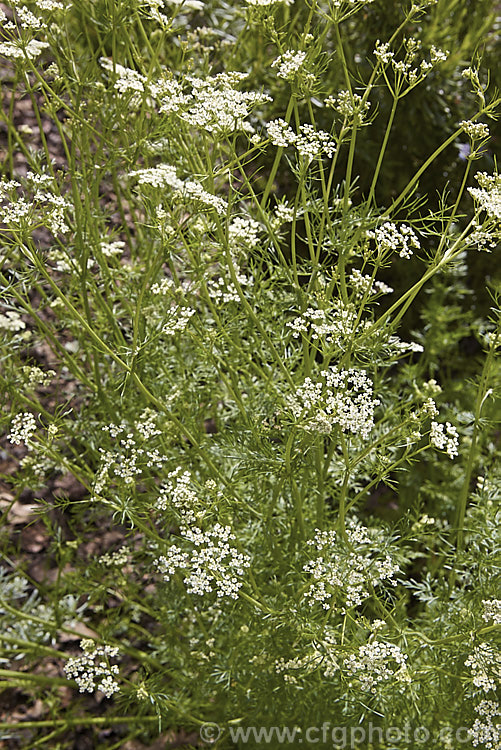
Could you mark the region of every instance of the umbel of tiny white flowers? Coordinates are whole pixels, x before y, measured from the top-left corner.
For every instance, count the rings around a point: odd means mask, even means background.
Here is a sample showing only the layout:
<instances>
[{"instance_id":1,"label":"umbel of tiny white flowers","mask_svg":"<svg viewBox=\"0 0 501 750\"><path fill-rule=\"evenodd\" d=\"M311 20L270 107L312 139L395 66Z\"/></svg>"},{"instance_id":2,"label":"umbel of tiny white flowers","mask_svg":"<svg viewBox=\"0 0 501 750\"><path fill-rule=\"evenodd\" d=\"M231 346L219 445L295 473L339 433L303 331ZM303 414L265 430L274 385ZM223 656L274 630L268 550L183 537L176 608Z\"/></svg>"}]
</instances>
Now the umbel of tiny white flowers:
<instances>
[{"instance_id":1,"label":"umbel of tiny white flowers","mask_svg":"<svg viewBox=\"0 0 501 750\"><path fill-rule=\"evenodd\" d=\"M110 664L110 660L116 657L119 651L118 647L102 646L96 645L93 640L83 639L80 644L83 652L82 656L69 658L65 665L64 670L69 679L75 679L79 688L79 692L93 692L98 689L108 698L120 690L116 677L119 673L119 669L117 665Z\"/></svg>"},{"instance_id":2,"label":"umbel of tiny white flowers","mask_svg":"<svg viewBox=\"0 0 501 750\"><path fill-rule=\"evenodd\" d=\"M192 544L192 549L187 551L177 545L173 545L168 549L167 553L156 560L155 566L163 575L165 581L169 581L177 569L185 571L184 583L188 594L204 595L215 591L218 597L238 598L238 592L243 583L244 568L249 568L251 560L248 555L240 552L234 547L230 546L229 541L237 539L229 526L223 526L218 523L206 533L197 528L182 528L181 534L185 541Z\"/></svg>"},{"instance_id":3,"label":"umbel of tiny white flowers","mask_svg":"<svg viewBox=\"0 0 501 750\"><path fill-rule=\"evenodd\" d=\"M306 430L330 433L336 424L343 430L367 439L374 425L374 409L381 402L373 397L373 382L365 371L356 369L340 370L334 366L320 373L318 382L308 377L293 395L288 396L287 404L300 425Z\"/></svg>"}]
</instances>

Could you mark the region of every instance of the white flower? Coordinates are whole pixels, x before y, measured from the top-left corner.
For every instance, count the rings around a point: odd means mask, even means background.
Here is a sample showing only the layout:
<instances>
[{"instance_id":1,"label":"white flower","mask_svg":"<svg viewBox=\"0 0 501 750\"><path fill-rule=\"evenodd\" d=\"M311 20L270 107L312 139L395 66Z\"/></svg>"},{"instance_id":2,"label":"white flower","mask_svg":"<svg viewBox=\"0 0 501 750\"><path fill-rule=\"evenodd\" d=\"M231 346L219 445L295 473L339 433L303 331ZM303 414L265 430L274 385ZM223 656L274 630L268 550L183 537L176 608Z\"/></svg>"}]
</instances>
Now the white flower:
<instances>
[{"instance_id":1,"label":"white flower","mask_svg":"<svg viewBox=\"0 0 501 750\"><path fill-rule=\"evenodd\" d=\"M357 269L353 269L349 276L349 282L355 293L355 296L361 298L369 291L369 295L383 294L391 294L394 290L383 282L379 281L373 281L371 275L364 275Z\"/></svg>"},{"instance_id":2,"label":"white flower","mask_svg":"<svg viewBox=\"0 0 501 750\"><path fill-rule=\"evenodd\" d=\"M458 455L459 439L457 429L448 422L444 425L434 421L431 423L430 440L431 444L440 450L445 450L451 459L452 459Z\"/></svg>"},{"instance_id":3,"label":"white flower","mask_svg":"<svg viewBox=\"0 0 501 750\"><path fill-rule=\"evenodd\" d=\"M245 0L248 6L252 7L261 8L268 8L280 3L284 3L285 5L289 6L293 4L294 0Z\"/></svg>"},{"instance_id":4,"label":"white flower","mask_svg":"<svg viewBox=\"0 0 501 750\"><path fill-rule=\"evenodd\" d=\"M36 421L34 415L28 412L27 412L16 415L13 419L11 425L10 432L8 436L9 442L18 445L24 443L29 449L31 440L37 428Z\"/></svg>"},{"instance_id":5,"label":"white flower","mask_svg":"<svg viewBox=\"0 0 501 750\"><path fill-rule=\"evenodd\" d=\"M465 133L473 140L475 140L490 137L489 129L487 125L483 123L475 123L471 121L462 121L459 123Z\"/></svg>"},{"instance_id":6,"label":"white flower","mask_svg":"<svg viewBox=\"0 0 501 750\"><path fill-rule=\"evenodd\" d=\"M501 624L501 599L493 599L491 600L483 600L482 602L484 610L482 617L486 622L492 621L496 624Z\"/></svg>"},{"instance_id":7,"label":"white flower","mask_svg":"<svg viewBox=\"0 0 501 750\"><path fill-rule=\"evenodd\" d=\"M236 216L231 222L228 229L229 238L231 242L240 242L251 247L256 247L258 243L258 233L261 229L260 224L252 219L243 217Z\"/></svg>"},{"instance_id":8,"label":"white flower","mask_svg":"<svg viewBox=\"0 0 501 750\"><path fill-rule=\"evenodd\" d=\"M236 538L229 527L218 523L210 530L204 533L198 528L181 528L181 534L185 541L191 544L191 551L185 551L176 545L172 545L165 556L158 558L155 563L156 568L162 573L165 581L169 581L179 568L185 572L184 582L187 588L187 593L201 595L215 591L218 597L238 598L238 592L243 584L244 569L250 567L250 556L240 552L228 543Z\"/></svg>"},{"instance_id":9,"label":"white flower","mask_svg":"<svg viewBox=\"0 0 501 750\"><path fill-rule=\"evenodd\" d=\"M370 101L363 102L363 98L359 95L355 93L351 93L347 90L343 90L338 93L337 98L330 96L325 101L325 105L334 109L340 113L345 118L351 118L358 114L359 121L363 121L365 115L370 107Z\"/></svg>"},{"instance_id":10,"label":"white flower","mask_svg":"<svg viewBox=\"0 0 501 750\"><path fill-rule=\"evenodd\" d=\"M168 321L163 326L161 331L165 334L171 335L185 330L191 318L195 313L194 308L177 306L170 309Z\"/></svg>"},{"instance_id":11,"label":"white flower","mask_svg":"<svg viewBox=\"0 0 501 750\"><path fill-rule=\"evenodd\" d=\"M399 252L400 257L408 259L412 256L413 250L420 249L420 244L417 236L411 227L402 223L398 228L393 222L385 222L378 227L374 231L370 230L366 232L367 237L375 239L378 253L382 254L397 251Z\"/></svg>"},{"instance_id":12,"label":"white flower","mask_svg":"<svg viewBox=\"0 0 501 750\"><path fill-rule=\"evenodd\" d=\"M148 79L143 75L133 69L125 67L107 58L101 58L99 62L104 69L116 76L114 88L123 94L129 91L141 93L145 91L145 85Z\"/></svg>"},{"instance_id":13,"label":"white flower","mask_svg":"<svg viewBox=\"0 0 501 750\"><path fill-rule=\"evenodd\" d=\"M26 324L22 319L20 315L17 311L11 310L7 310L4 314L0 314L0 329L8 330L14 332L25 329L26 328Z\"/></svg>"},{"instance_id":14,"label":"white flower","mask_svg":"<svg viewBox=\"0 0 501 750\"><path fill-rule=\"evenodd\" d=\"M475 747L481 745L485 746L488 750L499 750L501 747L501 721L494 721L496 718L501 716L501 712L499 704L495 701L491 700L483 700L475 707L475 711L480 714L481 718L476 719L470 731L472 736L472 745Z\"/></svg>"},{"instance_id":15,"label":"white flower","mask_svg":"<svg viewBox=\"0 0 501 750\"><path fill-rule=\"evenodd\" d=\"M287 50L287 51L274 60L271 64L273 68L278 67L277 76L287 80L292 81L301 67L306 57L306 52L300 51Z\"/></svg>"},{"instance_id":16,"label":"white flower","mask_svg":"<svg viewBox=\"0 0 501 750\"><path fill-rule=\"evenodd\" d=\"M472 680L475 687L479 688L485 692L495 691L499 685L499 681L501 677L501 652L491 645L487 643L482 643L474 648L473 653L465 660L465 666L470 668L472 675Z\"/></svg>"},{"instance_id":17,"label":"white flower","mask_svg":"<svg viewBox=\"0 0 501 750\"><path fill-rule=\"evenodd\" d=\"M83 652L82 656L68 659L65 665L64 670L68 678L76 680L80 692L93 692L99 689L108 699L120 689L116 679L119 670L117 665L110 664L110 660L116 657L118 653L118 648L107 646L96 646L92 640L84 639L80 644Z\"/></svg>"},{"instance_id":18,"label":"white flower","mask_svg":"<svg viewBox=\"0 0 501 750\"><path fill-rule=\"evenodd\" d=\"M330 433L337 424L343 432L350 432L355 435L360 435L362 439L367 439L374 425L374 409L381 402L373 397L373 383L365 371L356 369L340 370L334 366L320 373L319 380L315 382L307 377L304 382L287 401L294 416L305 430Z\"/></svg>"},{"instance_id":19,"label":"white flower","mask_svg":"<svg viewBox=\"0 0 501 750\"><path fill-rule=\"evenodd\" d=\"M268 122L267 129L268 136L273 144L284 148L290 145L294 145L299 154L308 162L324 153L331 159L336 149L336 143L330 139L329 134L321 130L316 130L312 125L307 123L301 125L299 135L294 132L282 118Z\"/></svg>"},{"instance_id":20,"label":"white flower","mask_svg":"<svg viewBox=\"0 0 501 750\"><path fill-rule=\"evenodd\" d=\"M21 45L9 42L0 43L0 55L4 55L5 57L20 58L25 56L29 59L33 60L40 56L43 50L49 47L49 43L38 41L32 38L24 48Z\"/></svg>"},{"instance_id":21,"label":"white flower","mask_svg":"<svg viewBox=\"0 0 501 750\"><path fill-rule=\"evenodd\" d=\"M349 550L342 542L338 542L335 531L323 531L316 529L314 538L307 541L307 545L316 553L315 557L303 566L303 570L311 576L313 580L304 596L311 606L318 602L326 611L334 604L338 605L342 614L348 608L360 605L369 595L369 588L381 584L384 580L394 584L394 575L400 570L389 555L374 554L374 541L368 533L366 528L357 522L350 520L347 525L346 534L350 546Z\"/></svg>"},{"instance_id":22,"label":"white flower","mask_svg":"<svg viewBox=\"0 0 501 750\"><path fill-rule=\"evenodd\" d=\"M253 106L272 100L269 96L255 92L243 92L234 87L242 80L247 77L245 73L233 72L227 72L203 79L192 77L187 79L192 87L191 93L188 98L189 104L189 109L181 114L182 119L194 126L205 130L218 136L243 130L253 133L253 128L246 120ZM172 109L172 103L168 98L168 108ZM166 111L164 102L160 111ZM179 100L179 94L176 94L176 105Z\"/></svg>"},{"instance_id":23,"label":"white flower","mask_svg":"<svg viewBox=\"0 0 501 750\"><path fill-rule=\"evenodd\" d=\"M495 173L489 176L486 172L476 173L475 178L481 187L477 188L467 188L470 194L479 205L481 209L485 211L489 217L497 220L501 219L501 175Z\"/></svg>"},{"instance_id":24,"label":"white flower","mask_svg":"<svg viewBox=\"0 0 501 750\"><path fill-rule=\"evenodd\" d=\"M407 657L397 645L379 641L374 641L359 647L357 655L351 654L344 662L344 666L348 673L356 677L360 683L362 689L375 693L379 684L395 679L405 680L406 672L405 668Z\"/></svg>"},{"instance_id":25,"label":"white flower","mask_svg":"<svg viewBox=\"0 0 501 750\"><path fill-rule=\"evenodd\" d=\"M139 185L149 185L153 187L163 187L168 186L180 192L190 199L199 201L209 207L215 209L218 214L225 215L229 206L225 200L206 191L198 181L192 180L183 181L177 177L176 168L170 165L162 164L156 167L139 170L129 173L129 177L137 177Z\"/></svg>"},{"instance_id":26,"label":"white flower","mask_svg":"<svg viewBox=\"0 0 501 750\"><path fill-rule=\"evenodd\" d=\"M324 152L331 159L336 150L336 143L331 140L328 133L321 130L317 130L310 124L307 123L300 126L300 135L296 136L295 145L300 155L304 157L308 162L314 158L319 156Z\"/></svg>"},{"instance_id":27,"label":"white flower","mask_svg":"<svg viewBox=\"0 0 501 750\"><path fill-rule=\"evenodd\" d=\"M295 143L297 137L294 132L283 119L279 118L269 122L267 126L267 133L273 145L279 146L284 148Z\"/></svg>"},{"instance_id":28,"label":"white flower","mask_svg":"<svg viewBox=\"0 0 501 750\"><path fill-rule=\"evenodd\" d=\"M390 50L390 43L383 43L378 39L375 46L373 53L379 62L383 64L388 64L392 60L394 56L394 52Z\"/></svg>"}]
</instances>

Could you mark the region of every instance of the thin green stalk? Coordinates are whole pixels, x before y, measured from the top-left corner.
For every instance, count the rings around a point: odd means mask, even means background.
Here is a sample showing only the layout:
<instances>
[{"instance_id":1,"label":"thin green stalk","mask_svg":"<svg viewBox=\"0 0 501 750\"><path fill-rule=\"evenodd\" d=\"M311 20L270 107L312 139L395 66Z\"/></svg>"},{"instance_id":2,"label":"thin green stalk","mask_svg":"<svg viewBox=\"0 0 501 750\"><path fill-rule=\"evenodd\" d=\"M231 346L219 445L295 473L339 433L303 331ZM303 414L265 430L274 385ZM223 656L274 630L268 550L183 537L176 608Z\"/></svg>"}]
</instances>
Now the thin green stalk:
<instances>
[{"instance_id":1,"label":"thin green stalk","mask_svg":"<svg viewBox=\"0 0 501 750\"><path fill-rule=\"evenodd\" d=\"M378 159L375 169L369 192L368 202L370 206L375 201L375 190L388 142L396 111L398 105L399 97L394 95L392 106L388 120L382 144L379 152Z\"/></svg>"},{"instance_id":2,"label":"thin green stalk","mask_svg":"<svg viewBox=\"0 0 501 750\"><path fill-rule=\"evenodd\" d=\"M30 672L19 672L12 670L0 669L0 677L8 678L12 680L12 684L17 684L18 686L32 683L38 685L46 685L50 686L61 685L76 684L65 678L52 677L41 674Z\"/></svg>"},{"instance_id":3,"label":"thin green stalk","mask_svg":"<svg viewBox=\"0 0 501 750\"><path fill-rule=\"evenodd\" d=\"M269 195L271 191L273 184L282 156L284 149L283 147L277 147L277 151L275 157L263 194L260 204L263 211L266 207ZM284 120L289 124L293 110L295 101L295 97L294 93L291 93Z\"/></svg>"},{"instance_id":4,"label":"thin green stalk","mask_svg":"<svg viewBox=\"0 0 501 750\"><path fill-rule=\"evenodd\" d=\"M477 447L480 425L481 412L484 404L490 393L489 385L491 369L500 332L498 330L494 339L490 347L483 367L475 404L473 429L464 478L457 510L456 529L456 553L460 554L464 546L464 524L472 474L476 458ZM451 573L451 582L454 578L454 567Z\"/></svg>"},{"instance_id":5,"label":"thin green stalk","mask_svg":"<svg viewBox=\"0 0 501 750\"><path fill-rule=\"evenodd\" d=\"M26 729L61 727L90 726L101 726L123 724L135 722L141 723L144 722L158 722L158 716L147 716L140 714L130 716L116 717L103 716L101 717L83 717L34 721L4 722L0 722L0 730L15 730L20 731ZM65 684L69 684L68 680L64 680Z\"/></svg>"}]
</instances>

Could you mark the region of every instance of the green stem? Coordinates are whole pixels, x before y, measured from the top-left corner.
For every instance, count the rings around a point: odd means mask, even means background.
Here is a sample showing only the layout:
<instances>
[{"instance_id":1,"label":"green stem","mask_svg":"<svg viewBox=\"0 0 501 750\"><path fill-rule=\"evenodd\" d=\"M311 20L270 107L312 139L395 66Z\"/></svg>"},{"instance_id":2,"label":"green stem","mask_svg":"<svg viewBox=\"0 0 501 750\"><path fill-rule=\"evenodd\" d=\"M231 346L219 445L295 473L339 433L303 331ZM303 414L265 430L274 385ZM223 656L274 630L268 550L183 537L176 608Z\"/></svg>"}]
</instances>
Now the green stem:
<instances>
[{"instance_id":1,"label":"green stem","mask_svg":"<svg viewBox=\"0 0 501 750\"><path fill-rule=\"evenodd\" d=\"M261 208L264 210L266 206L281 159L284 149L283 147L278 147L272 167L265 188L260 204ZM293 93L292 93L288 104L285 116L285 121L289 124L294 107L295 97Z\"/></svg>"},{"instance_id":2,"label":"green stem","mask_svg":"<svg viewBox=\"0 0 501 750\"><path fill-rule=\"evenodd\" d=\"M57 719L34 721L4 722L0 723L0 730L17 730L19 731L30 728L54 727L93 726L123 724L133 722L158 722L158 716L146 716L139 714L134 716L112 717L89 717ZM64 682L68 685L68 680Z\"/></svg>"},{"instance_id":3,"label":"green stem","mask_svg":"<svg viewBox=\"0 0 501 750\"><path fill-rule=\"evenodd\" d=\"M368 200L369 205L374 201L375 195L375 190L379 175L383 160L395 115L398 103L398 96L394 96L391 110L380 151L370 188Z\"/></svg>"},{"instance_id":4,"label":"green stem","mask_svg":"<svg viewBox=\"0 0 501 750\"><path fill-rule=\"evenodd\" d=\"M456 552L460 554L464 545L464 524L471 479L475 462L480 420L482 408L489 393L488 387L492 362L495 351L496 345L499 335L498 331L491 345L483 366L480 383L477 394L474 415L474 423L464 479L458 505L456 528ZM454 568L451 572L451 581L454 577Z\"/></svg>"}]
</instances>

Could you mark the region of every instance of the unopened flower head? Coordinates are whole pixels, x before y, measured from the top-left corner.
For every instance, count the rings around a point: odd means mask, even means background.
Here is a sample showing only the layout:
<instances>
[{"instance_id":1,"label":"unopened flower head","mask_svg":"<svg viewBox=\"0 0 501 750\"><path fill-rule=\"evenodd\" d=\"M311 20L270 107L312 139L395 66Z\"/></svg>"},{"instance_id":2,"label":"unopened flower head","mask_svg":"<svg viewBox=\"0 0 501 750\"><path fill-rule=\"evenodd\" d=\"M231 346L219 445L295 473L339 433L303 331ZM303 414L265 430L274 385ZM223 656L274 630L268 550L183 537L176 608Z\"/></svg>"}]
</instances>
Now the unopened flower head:
<instances>
[{"instance_id":1,"label":"unopened flower head","mask_svg":"<svg viewBox=\"0 0 501 750\"><path fill-rule=\"evenodd\" d=\"M460 125L465 133L473 140L478 140L488 138L490 134L488 126L484 123L475 123L471 121L461 121Z\"/></svg>"}]
</instances>

